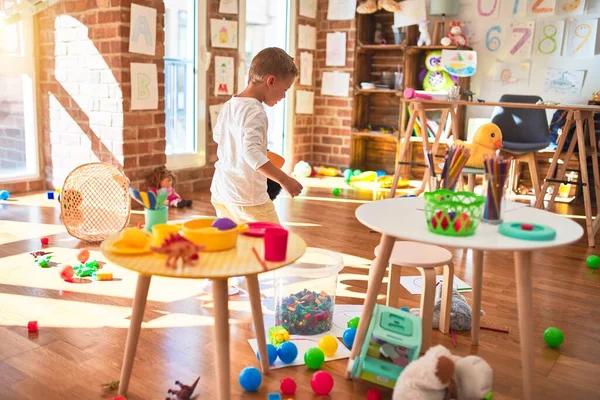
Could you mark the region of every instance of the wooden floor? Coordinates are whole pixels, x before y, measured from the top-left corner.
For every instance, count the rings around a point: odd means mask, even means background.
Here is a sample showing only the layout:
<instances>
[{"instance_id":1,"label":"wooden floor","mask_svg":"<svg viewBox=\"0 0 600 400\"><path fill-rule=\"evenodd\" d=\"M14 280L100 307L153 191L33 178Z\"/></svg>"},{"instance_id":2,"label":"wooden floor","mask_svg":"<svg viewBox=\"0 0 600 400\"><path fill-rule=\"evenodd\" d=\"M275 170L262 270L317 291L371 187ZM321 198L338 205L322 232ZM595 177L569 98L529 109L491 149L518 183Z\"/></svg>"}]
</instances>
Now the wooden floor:
<instances>
[{"instance_id":1,"label":"wooden floor","mask_svg":"<svg viewBox=\"0 0 600 400\"><path fill-rule=\"evenodd\" d=\"M57 202L45 199L45 193L16 197L7 202L0 202L0 399L94 399L116 397L116 392L102 395L101 384L118 380L136 280L135 274L108 264L118 281L82 284L65 283L59 278L58 268L40 269L28 253L40 249L40 237L47 236L58 263L76 263L76 249L87 246L67 234L61 222ZM535 366L535 399L600 399L600 273L586 268L585 258L592 253L584 237L577 244L533 254ZM190 382L200 375L198 399L216 399L214 342L211 295L204 290L202 281L153 278L128 399L164 399L175 380ZM355 220L354 211L360 204L377 196L368 191L343 189L340 197L331 196L331 187L344 185L341 181L315 180L305 194L294 200L282 196L276 202L280 218L288 228L302 236L310 246L333 250L344 254L345 267L340 276L337 303L362 304L365 292L368 267L379 238ZM443 344L459 355L477 354L487 360L494 370L494 399L521 399L521 377L513 261L510 253L497 253L485 257L482 325L510 329L510 334L481 331L480 347L471 347L469 332L458 333L456 348L449 337L434 330L433 343ZM310 374L304 367L279 369L265 378L258 394L243 393L237 382L238 373L243 367L259 365L246 339L254 337L249 304L245 295L230 298L233 398L265 399L268 393L278 391L279 381L284 376L293 376L299 386L296 399L311 399ZM335 384L331 399L364 399L369 384L344 379L346 360L326 363L324 369L334 374ZM213 215L208 193L197 193L192 211L170 210L170 219L185 219L195 215ZM456 275L467 282L471 280L471 253L454 250ZM565 343L558 349L549 349L543 342L542 333L548 326L558 326L565 334ZM403 305L417 308L419 298L402 288ZM26 326L29 320L39 320L39 335L28 336ZM581 214L581 210L559 204L559 212L572 211ZM144 219L140 212L134 212L131 222L135 225ZM103 260L98 251L92 251L92 258ZM383 291L379 302L386 301ZM403 273L417 274L404 268Z\"/></svg>"}]
</instances>

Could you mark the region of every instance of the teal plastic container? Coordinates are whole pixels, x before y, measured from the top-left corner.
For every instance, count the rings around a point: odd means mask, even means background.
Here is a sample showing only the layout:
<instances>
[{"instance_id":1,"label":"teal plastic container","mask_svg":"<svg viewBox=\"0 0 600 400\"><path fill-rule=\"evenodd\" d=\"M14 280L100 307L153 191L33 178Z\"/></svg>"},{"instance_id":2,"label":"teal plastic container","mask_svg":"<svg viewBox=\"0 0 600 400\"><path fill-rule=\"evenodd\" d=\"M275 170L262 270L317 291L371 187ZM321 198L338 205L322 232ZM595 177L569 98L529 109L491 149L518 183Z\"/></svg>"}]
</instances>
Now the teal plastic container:
<instances>
[{"instance_id":1,"label":"teal plastic container","mask_svg":"<svg viewBox=\"0 0 600 400\"><path fill-rule=\"evenodd\" d=\"M168 208L163 206L163 207L155 209L145 209L145 231L151 232L152 228L154 225L167 223L168 217Z\"/></svg>"}]
</instances>

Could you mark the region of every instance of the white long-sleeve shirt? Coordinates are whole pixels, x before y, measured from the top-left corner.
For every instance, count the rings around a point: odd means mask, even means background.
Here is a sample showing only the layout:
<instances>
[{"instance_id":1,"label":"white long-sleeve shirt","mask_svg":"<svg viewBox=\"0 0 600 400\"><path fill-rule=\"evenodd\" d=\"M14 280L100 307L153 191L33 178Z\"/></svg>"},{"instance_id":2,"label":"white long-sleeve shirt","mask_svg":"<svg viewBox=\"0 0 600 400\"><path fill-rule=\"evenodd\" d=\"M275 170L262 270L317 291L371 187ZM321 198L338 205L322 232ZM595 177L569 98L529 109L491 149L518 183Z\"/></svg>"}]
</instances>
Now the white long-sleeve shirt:
<instances>
[{"instance_id":1,"label":"white long-sleeve shirt","mask_svg":"<svg viewBox=\"0 0 600 400\"><path fill-rule=\"evenodd\" d=\"M213 134L213 139L217 144L217 154L218 160L215 164L215 171L211 186L212 199L216 202L222 204L232 204L244 206L262 205L270 201L267 191L267 178L256 170L269 161L267 154L267 142L268 120L265 111L261 102L253 98L239 97L234 96L221 107Z\"/></svg>"}]
</instances>

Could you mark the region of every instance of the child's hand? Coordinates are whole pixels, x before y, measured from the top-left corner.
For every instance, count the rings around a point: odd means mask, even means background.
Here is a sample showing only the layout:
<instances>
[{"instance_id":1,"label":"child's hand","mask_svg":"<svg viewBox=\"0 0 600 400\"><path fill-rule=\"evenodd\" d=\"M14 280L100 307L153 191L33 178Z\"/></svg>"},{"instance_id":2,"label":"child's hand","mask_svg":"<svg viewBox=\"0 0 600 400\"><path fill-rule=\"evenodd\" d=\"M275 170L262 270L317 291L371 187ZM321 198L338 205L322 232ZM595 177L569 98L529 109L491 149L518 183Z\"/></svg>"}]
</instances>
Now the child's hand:
<instances>
[{"instance_id":1,"label":"child's hand","mask_svg":"<svg viewBox=\"0 0 600 400\"><path fill-rule=\"evenodd\" d=\"M285 191L289 193L291 195L290 196L294 197L300 194L303 188L303 187L298 181L293 178L289 176L286 177L288 178L284 180L286 181L281 182L281 184Z\"/></svg>"}]
</instances>

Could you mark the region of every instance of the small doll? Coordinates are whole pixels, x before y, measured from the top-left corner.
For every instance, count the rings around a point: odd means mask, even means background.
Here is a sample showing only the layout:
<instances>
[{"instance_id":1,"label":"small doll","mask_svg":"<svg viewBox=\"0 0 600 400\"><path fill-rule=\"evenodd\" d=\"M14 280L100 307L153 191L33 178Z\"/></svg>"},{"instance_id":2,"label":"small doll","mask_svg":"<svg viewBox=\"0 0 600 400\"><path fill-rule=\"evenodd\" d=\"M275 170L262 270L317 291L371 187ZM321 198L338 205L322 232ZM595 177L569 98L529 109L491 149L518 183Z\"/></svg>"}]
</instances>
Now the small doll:
<instances>
[{"instance_id":1,"label":"small doll","mask_svg":"<svg viewBox=\"0 0 600 400\"><path fill-rule=\"evenodd\" d=\"M161 166L154 169L147 179L148 190L149 190L157 194L159 189L167 189L168 193L167 200L165 200L165 205L167 206L180 208L192 206L192 200L187 200L183 199L178 195L173 187L176 181L176 177L175 174L164 166Z\"/></svg>"}]
</instances>

